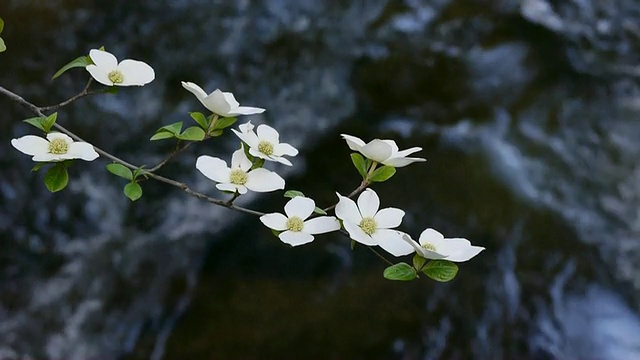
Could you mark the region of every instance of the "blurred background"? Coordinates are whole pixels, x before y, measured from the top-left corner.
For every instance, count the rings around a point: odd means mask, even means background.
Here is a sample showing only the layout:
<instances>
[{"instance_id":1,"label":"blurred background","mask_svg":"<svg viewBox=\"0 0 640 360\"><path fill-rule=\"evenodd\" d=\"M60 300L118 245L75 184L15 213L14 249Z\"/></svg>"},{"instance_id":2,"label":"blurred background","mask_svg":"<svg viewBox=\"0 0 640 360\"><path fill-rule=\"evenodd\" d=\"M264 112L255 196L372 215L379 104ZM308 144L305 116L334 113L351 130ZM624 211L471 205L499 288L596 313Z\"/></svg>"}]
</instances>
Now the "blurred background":
<instances>
[{"instance_id":1,"label":"blurred background","mask_svg":"<svg viewBox=\"0 0 640 360\"><path fill-rule=\"evenodd\" d=\"M3 0L0 5L8 51L0 55L0 84L40 106L55 104L81 91L89 75L76 68L53 82L50 77L65 63L102 45L119 58L143 59L156 70L156 81L142 88L122 88L119 94L85 98L59 111L59 122L90 142L136 164L156 164L172 149L172 141L146 142L158 127L177 121L191 122L188 111L205 111L198 101L180 86L180 81L194 81L210 92L217 88L233 92L243 105L267 108L265 114L241 118L274 126L284 140L301 149L292 167L271 167L287 178L287 188L301 190L323 207L336 202L335 191L346 194L360 183L340 133L397 140L401 148L421 146L427 162L403 168L389 182L374 185L384 207L400 207L407 212L401 229L416 236L430 226L451 237L465 237L487 250L461 267L457 278L445 284L423 279L403 284L382 279L385 264L361 246L352 251L346 238L336 235L318 236L311 245L293 249L277 240L256 218L213 206L160 183L144 182L144 197L133 204L121 194L124 181L106 172L104 157L90 163L78 162L70 169L71 183L65 191L50 195L43 183L44 172L31 173L32 160L10 147L10 139L37 131L20 121L34 115L5 98L0 98L0 359L515 359L640 359L640 120L640 4L635 0L373 0L157 1ZM228 132L223 137L194 146L160 172L213 196L222 196L194 167L196 156L206 154L228 158L239 142ZM287 200L279 193L242 197L239 203L261 211L280 210Z\"/></svg>"}]
</instances>

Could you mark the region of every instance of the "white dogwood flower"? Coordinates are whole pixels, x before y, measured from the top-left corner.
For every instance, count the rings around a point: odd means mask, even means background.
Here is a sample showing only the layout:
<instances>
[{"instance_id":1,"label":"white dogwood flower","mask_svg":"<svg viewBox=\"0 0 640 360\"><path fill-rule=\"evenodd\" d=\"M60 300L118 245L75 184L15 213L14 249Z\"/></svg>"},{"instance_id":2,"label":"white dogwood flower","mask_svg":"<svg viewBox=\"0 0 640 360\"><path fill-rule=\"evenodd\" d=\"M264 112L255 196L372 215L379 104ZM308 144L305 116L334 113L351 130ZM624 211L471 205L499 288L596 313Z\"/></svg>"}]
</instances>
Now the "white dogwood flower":
<instances>
[{"instance_id":1,"label":"white dogwood flower","mask_svg":"<svg viewBox=\"0 0 640 360\"><path fill-rule=\"evenodd\" d=\"M266 214L260 217L261 222L266 226L277 231L282 231L279 235L280 240L290 245L295 246L306 244L314 240L314 235L340 230L340 225L337 219L332 216L321 216L306 220L313 212L315 208L315 202L309 198L298 196L288 201L284 208L285 214L277 213L272 213Z\"/></svg>"},{"instance_id":2,"label":"white dogwood flower","mask_svg":"<svg viewBox=\"0 0 640 360\"><path fill-rule=\"evenodd\" d=\"M419 243L414 240L407 234L403 234L403 239L413 247L419 255L425 258L432 259L442 259L454 262L461 262L468 261L486 248L477 246L473 246L469 240L462 238L446 238L439 232L430 227L422 232L419 239Z\"/></svg>"},{"instance_id":3,"label":"white dogwood flower","mask_svg":"<svg viewBox=\"0 0 640 360\"><path fill-rule=\"evenodd\" d=\"M279 162L286 165L291 166L291 162L282 156L296 156L299 151L289 144L279 142L279 133L274 129L268 125L262 124L257 127L257 134L253 130L253 126L249 122L240 126L240 131L233 129L232 130L238 137L250 147L249 152L253 156L267 160Z\"/></svg>"},{"instance_id":4,"label":"white dogwood flower","mask_svg":"<svg viewBox=\"0 0 640 360\"><path fill-rule=\"evenodd\" d=\"M23 153L33 156L32 160L40 162L56 162L73 159L80 159L88 161L94 160L99 156L91 144L83 142L76 142L70 137L65 134L57 132L51 132L47 134L46 139L38 136L30 135L11 140L12 146Z\"/></svg>"},{"instance_id":5,"label":"white dogwood flower","mask_svg":"<svg viewBox=\"0 0 640 360\"><path fill-rule=\"evenodd\" d=\"M427 160L423 158L419 158L407 157L408 155L423 150L419 147L415 147L400 151L394 140L387 140L375 139L365 144L364 141L357 137L345 134L341 134L342 138L346 141L351 150L359 152L366 157L372 160L385 165L395 167L403 167L415 162L422 162Z\"/></svg>"},{"instance_id":6,"label":"white dogwood flower","mask_svg":"<svg viewBox=\"0 0 640 360\"><path fill-rule=\"evenodd\" d=\"M249 171L252 165L251 161L247 158L242 148L233 153L231 163L231 167L228 167L226 162L218 158L204 155L197 158L196 167L200 172L208 178L218 183L215 187L223 191L237 192L240 194L245 194L249 190L257 192L268 192L280 189L284 189L285 183L284 179L274 172L261 168L256 169Z\"/></svg>"},{"instance_id":7,"label":"white dogwood flower","mask_svg":"<svg viewBox=\"0 0 640 360\"><path fill-rule=\"evenodd\" d=\"M349 198L338 194L339 201L335 209L336 216L343 221L343 225L352 239L362 244L369 246L374 246L378 245L388 252L395 256L407 255L415 250L402 239L402 233L392 229L400 225L405 214L403 210L395 208L389 208L379 209L379 197L372 189L367 189L357 198L357 204Z\"/></svg>"},{"instance_id":8,"label":"white dogwood flower","mask_svg":"<svg viewBox=\"0 0 640 360\"><path fill-rule=\"evenodd\" d=\"M231 117L239 115L244 115L259 114L266 110L262 108L241 106L231 92L223 92L218 89L208 95L201 87L194 83L182 81L182 86L189 91L209 110L215 114L225 117Z\"/></svg>"},{"instance_id":9,"label":"white dogwood flower","mask_svg":"<svg viewBox=\"0 0 640 360\"><path fill-rule=\"evenodd\" d=\"M94 64L87 65L86 69L94 79L102 84L109 86L142 86L149 83L155 79L155 72L149 65L141 61L126 59L118 63L116 57L110 53L102 50L94 49L90 51L89 56Z\"/></svg>"}]
</instances>

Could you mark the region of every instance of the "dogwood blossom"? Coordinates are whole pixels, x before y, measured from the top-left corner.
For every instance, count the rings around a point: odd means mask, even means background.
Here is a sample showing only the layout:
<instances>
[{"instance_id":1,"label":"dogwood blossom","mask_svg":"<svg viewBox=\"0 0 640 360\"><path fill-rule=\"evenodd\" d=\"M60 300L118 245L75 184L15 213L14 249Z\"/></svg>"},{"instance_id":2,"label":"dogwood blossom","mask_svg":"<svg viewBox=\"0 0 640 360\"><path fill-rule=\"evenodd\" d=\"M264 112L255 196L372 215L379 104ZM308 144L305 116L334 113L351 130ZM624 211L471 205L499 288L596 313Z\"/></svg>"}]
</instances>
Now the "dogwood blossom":
<instances>
[{"instance_id":1,"label":"dogwood blossom","mask_svg":"<svg viewBox=\"0 0 640 360\"><path fill-rule=\"evenodd\" d=\"M15 139L11 139L12 146L23 153L33 156L32 160L40 162L56 162L73 159L80 159L88 161L94 160L99 156L91 144L83 142L76 142L70 137L65 134L57 132L51 132L47 134L46 139L38 136L28 135Z\"/></svg>"},{"instance_id":2,"label":"dogwood blossom","mask_svg":"<svg viewBox=\"0 0 640 360\"><path fill-rule=\"evenodd\" d=\"M282 231L278 236L283 242L293 246L303 245L314 240L314 235L340 230L340 224L336 218L332 216L321 216L306 220L313 212L315 208L315 202L309 198L298 196L288 201L284 208L286 216L280 213L272 213L266 214L260 217L260 221L266 226L277 231Z\"/></svg>"},{"instance_id":3,"label":"dogwood blossom","mask_svg":"<svg viewBox=\"0 0 640 360\"><path fill-rule=\"evenodd\" d=\"M400 225L405 214L403 210L395 208L389 208L379 209L380 204L378 195L372 189L367 189L357 198L357 204L349 198L338 194L339 201L335 209L335 213L338 218L342 220L344 228L346 229L352 239L362 244L369 246L373 246L378 245L388 252L395 256L407 255L415 250L402 239L402 233L392 229Z\"/></svg>"},{"instance_id":4,"label":"dogwood blossom","mask_svg":"<svg viewBox=\"0 0 640 360\"><path fill-rule=\"evenodd\" d=\"M267 160L279 162L286 165L291 166L292 164L289 160L283 157L284 155L295 156L298 154L298 150L289 144L279 142L279 133L274 129L268 125L262 124L257 127L257 134L253 130L253 126L249 122L240 126L240 131L233 129L232 130L238 137L250 147L249 152L253 156Z\"/></svg>"},{"instance_id":5,"label":"dogwood blossom","mask_svg":"<svg viewBox=\"0 0 640 360\"><path fill-rule=\"evenodd\" d=\"M419 243L414 240L407 234L403 234L403 239L412 246L413 246L418 254L425 258L432 259L443 259L454 262L463 262L471 259L485 249L485 247L473 246L469 240L462 238L446 238L439 232L430 227L422 232L419 239Z\"/></svg>"},{"instance_id":6,"label":"dogwood blossom","mask_svg":"<svg viewBox=\"0 0 640 360\"><path fill-rule=\"evenodd\" d=\"M126 59L118 63L116 57L110 53L102 50L94 49L90 51L89 56L94 64L87 65L86 69L94 79L102 84L109 86L142 86L149 83L155 79L155 72L149 65L141 61Z\"/></svg>"},{"instance_id":7,"label":"dogwood blossom","mask_svg":"<svg viewBox=\"0 0 640 360\"><path fill-rule=\"evenodd\" d=\"M423 150L419 147L414 147L400 151L394 140L387 140L375 139L365 144L364 141L357 137L345 134L341 134L342 138L346 141L351 150L359 152L366 157L372 160L385 165L395 167L403 167L415 162L422 162L427 160L423 158L419 158L407 157L408 155Z\"/></svg>"},{"instance_id":8,"label":"dogwood blossom","mask_svg":"<svg viewBox=\"0 0 640 360\"><path fill-rule=\"evenodd\" d=\"M284 179L274 172L261 168L256 169L249 171L252 165L251 161L247 158L242 148L233 153L230 168L225 161L218 158L205 155L198 157L196 163L196 168L204 175L208 178L218 183L215 187L223 191L237 192L240 194L245 194L249 190L257 192L268 192L280 189L284 189L285 183Z\"/></svg>"},{"instance_id":9,"label":"dogwood blossom","mask_svg":"<svg viewBox=\"0 0 640 360\"><path fill-rule=\"evenodd\" d=\"M194 83L193 82L180 82L184 88L189 91L209 110L215 114L225 117L231 117L239 115L248 115L261 113L266 110L262 108L241 106L240 105L231 92L223 92L218 89L208 95L201 87Z\"/></svg>"}]
</instances>

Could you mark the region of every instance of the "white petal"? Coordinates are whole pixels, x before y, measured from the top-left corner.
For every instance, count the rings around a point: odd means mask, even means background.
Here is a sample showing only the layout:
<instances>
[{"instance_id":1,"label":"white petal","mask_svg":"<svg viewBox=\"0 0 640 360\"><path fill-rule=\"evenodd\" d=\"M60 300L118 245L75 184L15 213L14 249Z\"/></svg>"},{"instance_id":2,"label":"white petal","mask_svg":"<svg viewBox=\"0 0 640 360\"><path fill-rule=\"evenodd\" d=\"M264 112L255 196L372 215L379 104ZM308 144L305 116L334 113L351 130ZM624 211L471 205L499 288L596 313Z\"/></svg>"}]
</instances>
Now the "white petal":
<instances>
[{"instance_id":1,"label":"white petal","mask_svg":"<svg viewBox=\"0 0 640 360\"><path fill-rule=\"evenodd\" d=\"M232 108L225 98L224 94L218 89L217 89L205 98L201 100L204 106L214 113L220 115L225 116L229 116L229 112Z\"/></svg>"},{"instance_id":2,"label":"white petal","mask_svg":"<svg viewBox=\"0 0 640 360\"><path fill-rule=\"evenodd\" d=\"M290 245L295 246L302 245L313 241L314 237L310 234L303 232L284 231L279 236L280 240Z\"/></svg>"},{"instance_id":3,"label":"white petal","mask_svg":"<svg viewBox=\"0 0 640 360\"><path fill-rule=\"evenodd\" d=\"M259 158L269 161L277 161L277 158L274 158L263 153L258 150L257 151L257 147L250 147L249 149L249 153L253 156Z\"/></svg>"},{"instance_id":4,"label":"white petal","mask_svg":"<svg viewBox=\"0 0 640 360\"><path fill-rule=\"evenodd\" d=\"M282 214L278 213L269 213L271 214L266 214L260 217L260 221L269 228L279 231L283 231L287 229L287 222L288 218Z\"/></svg>"},{"instance_id":5,"label":"white petal","mask_svg":"<svg viewBox=\"0 0 640 360\"><path fill-rule=\"evenodd\" d=\"M290 218L296 216L304 220L308 218L312 214L315 207L315 202L311 199L306 197L298 196L291 199L286 203L284 208L286 215Z\"/></svg>"},{"instance_id":6,"label":"white petal","mask_svg":"<svg viewBox=\"0 0 640 360\"><path fill-rule=\"evenodd\" d=\"M89 54L90 57L93 63L107 73L117 68L118 62L115 56L108 52L96 49L92 49Z\"/></svg>"},{"instance_id":7,"label":"white petal","mask_svg":"<svg viewBox=\"0 0 640 360\"><path fill-rule=\"evenodd\" d=\"M280 156L285 155L291 156L295 156L298 154L298 150L289 144L287 143L280 143L274 146L274 155Z\"/></svg>"},{"instance_id":8,"label":"white petal","mask_svg":"<svg viewBox=\"0 0 640 360\"><path fill-rule=\"evenodd\" d=\"M32 135L27 135L20 138L14 139L11 140L11 145L19 151L25 154L33 156L35 155L48 153L50 143L45 139L41 137Z\"/></svg>"},{"instance_id":9,"label":"white petal","mask_svg":"<svg viewBox=\"0 0 640 360\"><path fill-rule=\"evenodd\" d=\"M420 147L413 147L408 149L407 149L400 151L399 151L392 156L394 157L405 157L409 155L422 150L422 148Z\"/></svg>"},{"instance_id":10,"label":"white petal","mask_svg":"<svg viewBox=\"0 0 640 360\"><path fill-rule=\"evenodd\" d=\"M375 161L380 162L380 163L392 156L392 150L391 146L383 141L384 140L374 139L360 149L360 152L368 158Z\"/></svg>"},{"instance_id":11,"label":"white petal","mask_svg":"<svg viewBox=\"0 0 640 360\"><path fill-rule=\"evenodd\" d=\"M391 140L381 140L390 146L392 151L392 155L397 153L399 150L399 149L395 141Z\"/></svg>"},{"instance_id":12,"label":"white petal","mask_svg":"<svg viewBox=\"0 0 640 360\"><path fill-rule=\"evenodd\" d=\"M486 248L482 247L474 246L466 239L454 238L452 239L446 239L439 244L437 248L438 252L445 254L448 254L447 260L455 262L462 262L467 261L477 255Z\"/></svg>"},{"instance_id":13,"label":"white petal","mask_svg":"<svg viewBox=\"0 0 640 360\"><path fill-rule=\"evenodd\" d=\"M206 92L199 86L197 84L190 82L183 82L185 81L181 82L181 83L183 87L194 95L196 96L196 98L202 102L204 98L208 97L207 96Z\"/></svg>"},{"instance_id":14,"label":"white petal","mask_svg":"<svg viewBox=\"0 0 640 360\"><path fill-rule=\"evenodd\" d=\"M247 188L245 186L228 183L220 183L216 185L216 188L222 191L226 191L235 193L236 191L240 194L244 194L247 192Z\"/></svg>"},{"instance_id":15,"label":"white petal","mask_svg":"<svg viewBox=\"0 0 640 360\"><path fill-rule=\"evenodd\" d=\"M268 192L277 190L284 189L285 185L284 179L274 172L267 170L263 168L259 168L251 171L247 173L248 178L245 186L250 190L257 192Z\"/></svg>"},{"instance_id":16,"label":"white petal","mask_svg":"<svg viewBox=\"0 0 640 360\"><path fill-rule=\"evenodd\" d=\"M257 136L253 131L243 132L241 127L241 131L238 131L234 129L231 130L240 138L240 140L244 142L252 148L256 148L258 146L259 140Z\"/></svg>"},{"instance_id":17,"label":"white petal","mask_svg":"<svg viewBox=\"0 0 640 360\"><path fill-rule=\"evenodd\" d=\"M402 239L402 233L394 230L380 229L372 234L372 238L376 241L381 248L393 255L397 257L407 255L415 251L414 247Z\"/></svg>"},{"instance_id":18,"label":"white petal","mask_svg":"<svg viewBox=\"0 0 640 360\"><path fill-rule=\"evenodd\" d=\"M68 158L63 155L58 155L49 153L46 153L42 154L38 154L34 155L32 159L33 161L42 162L54 162L68 160Z\"/></svg>"},{"instance_id":19,"label":"white petal","mask_svg":"<svg viewBox=\"0 0 640 360\"><path fill-rule=\"evenodd\" d=\"M247 123L239 125L240 132L242 133L246 133L254 130L254 125L250 122L252 121L248 121Z\"/></svg>"},{"instance_id":20,"label":"white petal","mask_svg":"<svg viewBox=\"0 0 640 360\"><path fill-rule=\"evenodd\" d=\"M381 162L385 165L391 166L396 168L403 167L415 162L423 162L427 160L422 158L403 157L399 157L397 158L393 157Z\"/></svg>"},{"instance_id":21,"label":"white petal","mask_svg":"<svg viewBox=\"0 0 640 360\"><path fill-rule=\"evenodd\" d=\"M351 199L347 197L341 196L340 194L336 193L338 195L339 201L335 209L335 213L338 218L344 221L349 221L358 224L362 221L362 217L355 202Z\"/></svg>"},{"instance_id":22,"label":"white petal","mask_svg":"<svg viewBox=\"0 0 640 360\"><path fill-rule=\"evenodd\" d=\"M270 156L266 159L268 160L275 161L283 164L288 166L292 166L292 163L287 159L283 157L275 156Z\"/></svg>"},{"instance_id":23,"label":"white petal","mask_svg":"<svg viewBox=\"0 0 640 360\"><path fill-rule=\"evenodd\" d=\"M63 133L57 132L51 132L46 135L47 139L47 140L52 141L56 139L60 139L65 141L68 145L74 142L74 140L69 136Z\"/></svg>"},{"instance_id":24,"label":"white petal","mask_svg":"<svg viewBox=\"0 0 640 360\"><path fill-rule=\"evenodd\" d=\"M228 115L249 115L262 113L266 110L262 108L252 107L240 106L231 110Z\"/></svg>"},{"instance_id":25,"label":"white petal","mask_svg":"<svg viewBox=\"0 0 640 360\"><path fill-rule=\"evenodd\" d=\"M273 128L267 125L263 124L262 124L257 127L257 134L258 138L262 141L266 141L272 144L273 145L275 145L279 143L279 133Z\"/></svg>"},{"instance_id":26,"label":"white petal","mask_svg":"<svg viewBox=\"0 0 640 360\"><path fill-rule=\"evenodd\" d=\"M92 161L99 157L99 155L91 144L83 142L74 142L69 145L68 152L64 155L68 155L72 158L76 158L88 161Z\"/></svg>"},{"instance_id":27,"label":"white petal","mask_svg":"<svg viewBox=\"0 0 640 360\"><path fill-rule=\"evenodd\" d=\"M152 67L141 61L126 59L119 64L117 68L123 75L123 82L115 85L123 86L142 86L149 83L155 79L155 73Z\"/></svg>"},{"instance_id":28,"label":"white petal","mask_svg":"<svg viewBox=\"0 0 640 360\"><path fill-rule=\"evenodd\" d=\"M229 106L231 110L234 110L239 107L240 104L238 102L235 98L233 94L229 92L222 92L223 98L224 96L225 101Z\"/></svg>"},{"instance_id":29,"label":"white petal","mask_svg":"<svg viewBox=\"0 0 640 360\"><path fill-rule=\"evenodd\" d=\"M340 230L340 223L335 217L331 216L321 216L305 221L304 224L303 231L312 234L320 234Z\"/></svg>"},{"instance_id":30,"label":"white petal","mask_svg":"<svg viewBox=\"0 0 640 360\"><path fill-rule=\"evenodd\" d=\"M347 144L351 150L358 151L365 145L364 141L357 137L345 134L341 134L341 136L347 143Z\"/></svg>"},{"instance_id":31,"label":"white petal","mask_svg":"<svg viewBox=\"0 0 640 360\"><path fill-rule=\"evenodd\" d=\"M240 149L235 151L232 155L231 166L232 169L240 169L244 171L248 171L251 168L252 164L250 160L249 160L244 152L244 148L240 148Z\"/></svg>"},{"instance_id":32,"label":"white petal","mask_svg":"<svg viewBox=\"0 0 640 360\"><path fill-rule=\"evenodd\" d=\"M378 211L380 203L379 204L379 199L378 195L374 191L370 189L366 189L363 193L361 193L357 200L359 210L363 218L368 217L374 217Z\"/></svg>"},{"instance_id":33,"label":"white petal","mask_svg":"<svg viewBox=\"0 0 640 360\"><path fill-rule=\"evenodd\" d=\"M86 69L95 80L104 85L108 86L112 86L115 84L110 80L108 75L110 71L107 71L103 68L99 68L98 66L94 65L88 65L87 64Z\"/></svg>"},{"instance_id":34,"label":"white petal","mask_svg":"<svg viewBox=\"0 0 640 360\"><path fill-rule=\"evenodd\" d=\"M437 246L438 244L444 240L444 236L440 233L434 229L430 228L424 230L421 234L419 238L419 242L421 246L426 244L427 243L432 244Z\"/></svg>"},{"instance_id":35,"label":"white petal","mask_svg":"<svg viewBox=\"0 0 640 360\"><path fill-rule=\"evenodd\" d=\"M368 235L356 224L349 221L343 220L343 224L350 236L350 238L362 244L369 246L374 246L378 244L373 238Z\"/></svg>"},{"instance_id":36,"label":"white petal","mask_svg":"<svg viewBox=\"0 0 640 360\"><path fill-rule=\"evenodd\" d=\"M221 159L214 157L204 155L197 158L196 167L203 175L212 180L221 183L228 183L231 169L227 167L227 165L225 161Z\"/></svg>"},{"instance_id":37,"label":"white petal","mask_svg":"<svg viewBox=\"0 0 640 360\"><path fill-rule=\"evenodd\" d=\"M381 229L385 229L394 228L400 225L405 214L403 210L395 208L384 208L377 212L374 218L377 224L377 228Z\"/></svg>"}]
</instances>

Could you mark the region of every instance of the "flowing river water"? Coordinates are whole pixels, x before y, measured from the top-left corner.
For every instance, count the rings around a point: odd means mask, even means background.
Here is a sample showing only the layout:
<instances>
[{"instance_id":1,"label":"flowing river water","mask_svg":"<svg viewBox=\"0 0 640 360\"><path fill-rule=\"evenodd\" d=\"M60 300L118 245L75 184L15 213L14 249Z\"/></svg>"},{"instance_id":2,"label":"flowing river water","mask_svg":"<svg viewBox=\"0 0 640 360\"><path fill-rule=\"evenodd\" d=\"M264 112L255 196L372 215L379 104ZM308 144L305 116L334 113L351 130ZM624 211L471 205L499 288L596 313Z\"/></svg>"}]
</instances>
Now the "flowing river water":
<instances>
[{"instance_id":1,"label":"flowing river water","mask_svg":"<svg viewBox=\"0 0 640 360\"><path fill-rule=\"evenodd\" d=\"M32 161L9 146L11 139L34 131L19 120L33 116L6 98L0 98L0 169L0 359L106 359L317 358L444 359L640 359L640 87L640 4L635 0L427 0L316 1L310 0L152 1L3 0L0 5L8 51L0 55L0 84L39 105L54 104L82 90L88 74L79 68L51 82L51 75L66 62L101 45L119 57L144 60L156 69L156 81L142 88L123 88L119 94L85 98L59 111L59 121L96 145L138 164L155 164L172 148L169 142L146 142L158 126L189 119L187 113L204 109L179 83L192 80L210 91L218 87L233 92L242 104L268 108L266 114L240 119L274 125L283 139L302 150L291 168L277 168L287 178L287 188L301 190L325 207L336 201L335 191L346 194L360 183L340 132L365 138L394 138L402 148L421 146L427 162L403 168L389 181L375 186L383 205L405 209L404 230L417 236L427 226L451 236L467 237L487 250L461 267L456 280L445 284L420 279L406 284L383 280L384 263L360 246L353 251L341 236L320 236L310 245L291 249L281 243L255 218L219 208L158 183L144 182L144 198L132 204L121 194L123 182L104 171L105 159L73 165L68 190L51 195L42 184L43 173L31 173ZM233 134L192 147L161 172L215 196L214 185L194 169L196 155L229 156L238 144ZM242 204L263 211L279 210L286 201L280 193L240 198Z\"/></svg>"}]
</instances>

